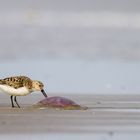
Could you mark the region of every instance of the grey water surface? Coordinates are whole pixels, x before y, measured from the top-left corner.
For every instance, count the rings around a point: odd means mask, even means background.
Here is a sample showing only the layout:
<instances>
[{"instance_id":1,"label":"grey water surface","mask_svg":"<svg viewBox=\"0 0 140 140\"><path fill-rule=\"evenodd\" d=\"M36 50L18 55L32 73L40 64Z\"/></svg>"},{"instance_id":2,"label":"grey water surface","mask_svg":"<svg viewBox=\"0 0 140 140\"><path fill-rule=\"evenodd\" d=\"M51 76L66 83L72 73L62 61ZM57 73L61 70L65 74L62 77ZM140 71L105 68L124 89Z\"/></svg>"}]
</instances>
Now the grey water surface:
<instances>
[{"instance_id":1,"label":"grey water surface","mask_svg":"<svg viewBox=\"0 0 140 140\"><path fill-rule=\"evenodd\" d=\"M107 61L85 61L73 59L40 59L38 60L26 60L1 62L0 64L1 72L2 70L1 76L2 78L7 77L13 75L13 76L18 75L26 75L32 78L33 79L37 79L42 81L45 85L46 90L51 93L55 93L58 94L62 93L67 94L139 94L140 90L140 85L139 87L140 79L139 73L140 69L140 63L138 62L129 62Z\"/></svg>"}]
</instances>

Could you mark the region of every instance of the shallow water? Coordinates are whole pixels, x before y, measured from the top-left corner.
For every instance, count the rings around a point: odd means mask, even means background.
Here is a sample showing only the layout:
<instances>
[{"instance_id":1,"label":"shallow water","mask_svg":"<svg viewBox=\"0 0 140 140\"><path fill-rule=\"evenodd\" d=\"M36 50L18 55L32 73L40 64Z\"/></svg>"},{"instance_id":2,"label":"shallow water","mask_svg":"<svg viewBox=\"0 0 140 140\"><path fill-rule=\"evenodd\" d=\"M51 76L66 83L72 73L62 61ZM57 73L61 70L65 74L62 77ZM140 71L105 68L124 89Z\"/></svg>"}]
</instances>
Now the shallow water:
<instances>
[{"instance_id":1,"label":"shallow water","mask_svg":"<svg viewBox=\"0 0 140 140\"><path fill-rule=\"evenodd\" d=\"M109 132L111 133L105 134L107 133L89 134L83 134L79 133L75 134L56 134L58 133L50 134L46 134L48 135L44 134L38 135L39 134L31 135L21 135L23 134L15 135L8 135L10 136L1 135L1 138L5 140L10 140L12 139L17 140L22 139L20 140L28 139L33 140L37 140L41 138L43 140L45 140L47 137L47 140L58 140L58 138L62 140L67 140L65 139L69 140L73 139L77 140L78 139L83 140L87 139L102 140L112 140L110 139L117 140L121 140L125 139L130 140L135 140L139 139L139 133L133 133L133 136L132 134L124 133L123 134L113 133Z\"/></svg>"},{"instance_id":2,"label":"shallow water","mask_svg":"<svg viewBox=\"0 0 140 140\"><path fill-rule=\"evenodd\" d=\"M122 61L89 61L78 59L51 59L48 58L44 59L33 59L29 60L23 59L25 60L11 61L4 61L0 63L0 67L2 72L1 74L1 78L2 78L13 75L26 75L32 78L33 79L41 80L45 85L45 89L48 93L52 93L52 92L57 94L62 93L67 94L71 93L72 94L83 94L87 93L94 94L116 94L121 94L119 93L126 94L130 94L139 93L140 91L140 87L139 85L140 81L140 77L138 74L140 70L140 62L134 62L128 61L130 62Z\"/></svg>"}]
</instances>

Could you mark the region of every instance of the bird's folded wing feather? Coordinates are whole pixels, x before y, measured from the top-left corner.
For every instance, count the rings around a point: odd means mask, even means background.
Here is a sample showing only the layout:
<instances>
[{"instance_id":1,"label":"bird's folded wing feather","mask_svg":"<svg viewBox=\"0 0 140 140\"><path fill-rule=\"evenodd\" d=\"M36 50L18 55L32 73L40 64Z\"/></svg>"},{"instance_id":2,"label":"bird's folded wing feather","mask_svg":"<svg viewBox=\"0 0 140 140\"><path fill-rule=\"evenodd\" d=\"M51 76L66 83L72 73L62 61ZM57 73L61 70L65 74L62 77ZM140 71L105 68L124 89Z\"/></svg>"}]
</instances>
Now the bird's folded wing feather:
<instances>
[{"instance_id":1,"label":"bird's folded wing feather","mask_svg":"<svg viewBox=\"0 0 140 140\"><path fill-rule=\"evenodd\" d=\"M27 85L27 84L31 82L31 79L27 77L23 76L18 76L14 77L10 77L3 79L0 80L0 84L6 85L5 84L10 86L16 88L16 89Z\"/></svg>"}]
</instances>

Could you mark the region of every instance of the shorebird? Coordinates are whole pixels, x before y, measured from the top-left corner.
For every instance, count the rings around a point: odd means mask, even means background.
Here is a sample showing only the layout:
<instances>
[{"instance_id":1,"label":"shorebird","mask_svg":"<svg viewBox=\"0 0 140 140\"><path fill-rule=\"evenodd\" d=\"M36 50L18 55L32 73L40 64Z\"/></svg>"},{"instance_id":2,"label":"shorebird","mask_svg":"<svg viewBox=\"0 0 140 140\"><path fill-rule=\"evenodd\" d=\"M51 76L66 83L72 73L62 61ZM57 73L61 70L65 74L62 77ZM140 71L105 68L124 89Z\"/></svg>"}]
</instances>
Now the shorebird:
<instances>
[{"instance_id":1,"label":"shorebird","mask_svg":"<svg viewBox=\"0 0 140 140\"><path fill-rule=\"evenodd\" d=\"M15 97L20 96L25 96L35 91L41 91L44 96L47 97L47 95L44 90L43 88L44 86L42 82L34 80L32 80L29 78L25 76L16 76L14 77L9 77L4 79L0 79L0 90L4 92L9 94L10 96L12 107L15 107L14 102L15 100L16 105L20 108L19 103L18 105L17 98ZM14 101L13 102L13 98L14 96Z\"/></svg>"}]
</instances>

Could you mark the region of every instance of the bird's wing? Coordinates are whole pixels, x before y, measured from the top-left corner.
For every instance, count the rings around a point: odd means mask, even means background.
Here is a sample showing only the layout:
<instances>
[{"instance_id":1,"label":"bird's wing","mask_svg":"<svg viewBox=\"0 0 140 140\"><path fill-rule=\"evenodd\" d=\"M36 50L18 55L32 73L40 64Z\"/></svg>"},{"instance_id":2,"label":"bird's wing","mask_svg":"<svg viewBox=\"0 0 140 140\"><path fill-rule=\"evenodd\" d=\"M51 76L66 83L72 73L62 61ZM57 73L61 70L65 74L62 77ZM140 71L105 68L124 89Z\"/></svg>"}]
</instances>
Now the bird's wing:
<instances>
[{"instance_id":1,"label":"bird's wing","mask_svg":"<svg viewBox=\"0 0 140 140\"><path fill-rule=\"evenodd\" d=\"M0 84L5 84L5 81L1 79L0 80Z\"/></svg>"},{"instance_id":2,"label":"bird's wing","mask_svg":"<svg viewBox=\"0 0 140 140\"><path fill-rule=\"evenodd\" d=\"M2 80L0 80L2 84L5 84L10 86L16 88L16 89L24 86L28 86L29 83L31 83L31 79L25 76L16 76L14 77L9 77Z\"/></svg>"}]
</instances>

